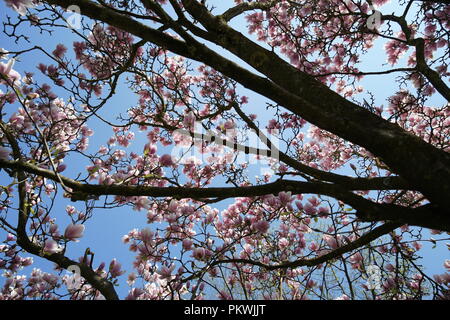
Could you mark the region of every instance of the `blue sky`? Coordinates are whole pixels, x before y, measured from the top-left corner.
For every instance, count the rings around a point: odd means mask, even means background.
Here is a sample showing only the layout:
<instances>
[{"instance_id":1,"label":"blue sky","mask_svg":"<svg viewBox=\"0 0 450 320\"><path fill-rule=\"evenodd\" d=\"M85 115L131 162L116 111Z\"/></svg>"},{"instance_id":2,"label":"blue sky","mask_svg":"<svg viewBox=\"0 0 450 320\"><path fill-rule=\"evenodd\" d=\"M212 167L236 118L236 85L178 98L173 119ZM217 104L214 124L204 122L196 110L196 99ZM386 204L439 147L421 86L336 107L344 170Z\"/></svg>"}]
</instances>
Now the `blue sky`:
<instances>
[{"instance_id":1,"label":"blue sky","mask_svg":"<svg viewBox=\"0 0 450 320\"><path fill-rule=\"evenodd\" d=\"M122 243L121 237L134 228L146 228L146 217L144 212L137 212L128 207L109 210L96 209L92 218L88 221L85 234L79 243L70 244L67 253L69 257L74 258L81 256L88 245L95 254L95 266L102 261L108 264L113 258L117 258L122 264L123 268L129 272L133 271L131 263L134 259L133 254L128 250L128 246ZM25 32L31 36L31 45L23 41L16 44L2 33L0 35L0 47L12 51L31 47L36 43L51 52L59 42L68 46L71 55L73 39L79 40L65 30L56 32L51 36L44 34L39 34L35 28L31 28ZM395 76L385 76L382 81L379 77L366 77L361 84L375 94L377 104L386 104L386 96L393 93L395 85ZM423 257L423 264L430 275L444 272L442 264L444 259L448 255L448 251L443 244L434 249L427 243L420 252ZM136 99L122 83L117 91L129 93L115 95L103 110L103 115L114 121L112 117L120 107L121 112L132 106ZM42 55L30 53L22 56L21 60L15 63L14 69L20 72L29 71L35 72L35 79L43 79L36 67L39 62L50 63L50 60L41 60ZM265 108L266 99L248 90L241 88L240 94L250 96L250 103L246 113L258 113L258 119L263 123L271 118L269 114L261 112L261 108ZM112 134L112 130L99 121L92 121L91 126L95 132L94 136L90 138L90 151L97 150L100 145L105 144L107 140ZM364 70L378 70L387 61L381 46L382 41L378 41L376 48L364 57L363 62ZM65 210L66 205L72 205L81 210L84 208L81 202L73 203L66 199L59 199L53 211L61 230L69 223ZM69 169L63 173L70 177L74 177L78 172L83 172L87 161L71 156L68 161ZM31 267L38 267L50 273L54 265L34 256L35 264ZM138 135L130 150L142 151L145 140L145 135ZM5 7L4 2L0 1L0 20L5 22L5 15L16 16L11 9ZM126 276L122 276L118 292L121 297L127 296L128 287L125 282ZM234 1L211 1L207 3L214 3L218 8L218 13ZM244 19L240 18L231 23L237 29L244 30L246 23ZM390 5L383 8L387 13L399 9L394 5ZM233 56L216 47L217 51L232 59L237 60ZM226 207L230 200L221 203L215 207L222 209ZM4 239L4 231L0 229L0 239ZM9 104L7 112L14 112L13 108ZM343 170L343 174L350 174L350 171ZM75 167L72 163L80 163L79 167ZM26 275L29 268L22 270ZM254 168L253 173L260 174ZM68 94L61 95L66 99ZM1 174L0 179L5 179ZM390 82L392 86L385 84Z\"/></svg>"}]
</instances>

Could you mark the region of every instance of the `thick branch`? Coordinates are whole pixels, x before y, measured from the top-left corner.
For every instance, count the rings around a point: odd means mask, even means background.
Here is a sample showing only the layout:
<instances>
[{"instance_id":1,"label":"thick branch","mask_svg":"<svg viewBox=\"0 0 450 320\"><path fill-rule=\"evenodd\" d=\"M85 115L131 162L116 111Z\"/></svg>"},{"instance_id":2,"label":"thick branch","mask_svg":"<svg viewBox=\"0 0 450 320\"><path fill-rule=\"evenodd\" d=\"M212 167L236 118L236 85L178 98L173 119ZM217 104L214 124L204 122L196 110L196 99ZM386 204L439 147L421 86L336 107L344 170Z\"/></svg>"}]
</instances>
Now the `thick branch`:
<instances>
[{"instance_id":1,"label":"thick branch","mask_svg":"<svg viewBox=\"0 0 450 320\"><path fill-rule=\"evenodd\" d=\"M223 196L231 197L248 196L254 196L283 191L297 191L300 193L326 192L330 193L333 190L340 190L346 192L353 190L394 190L401 189L405 186L402 180L392 176L392 180L383 177L369 178L356 178L346 177L347 182L344 189L343 185L319 182L306 182L291 180L282 180L264 185L234 188L230 187L222 188L190 188L168 187L133 186L121 185L105 185L85 184L59 174L59 176L65 185L76 191L84 192L95 195L112 195L135 196L143 195L161 197L176 194L183 197L200 198ZM21 161L10 161L0 159L0 168L7 168L15 170L20 170L47 178L59 183L59 178L53 171L39 167L30 163ZM225 190L226 194L219 194Z\"/></svg>"},{"instance_id":2,"label":"thick branch","mask_svg":"<svg viewBox=\"0 0 450 320\"><path fill-rule=\"evenodd\" d=\"M256 10L254 9L266 10L271 8L275 6L278 2L279 1L275 1L271 0L273 1L268 1L263 3L259 2L255 2L251 3L245 2L240 4L225 11L222 15L223 19L226 21L230 21L230 20L247 11Z\"/></svg>"},{"instance_id":3,"label":"thick branch","mask_svg":"<svg viewBox=\"0 0 450 320\"><path fill-rule=\"evenodd\" d=\"M297 69L282 59L276 54L260 46L228 26L222 18L214 16L204 7L193 1L182 0L184 5L191 15L201 23L210 32L216 34L216 43L238 56L291 94L282 104L278 98L274 100L308 121L324 129L365 148L381 158L390 168L420 190L429 199L445 208L450 206L450 198L446 195L450 194L450 155L402 129L398 125L391 123L347 100L305 73ZM270 95L270 89L262 93L273 99ZM233 79L241 81L242 76Z\"/></svg>"},{"instance_id":4,"label":"thick branch","mask_svg":"<svg viewBox=\"0 0 450 320\"><path fill-rule=\"evenodd\" d=\"M256 75L219 55L204 45L194 41L187 43L175 39L136 21L129 17L101 7L89 0L79 0L74 2L82 9L83 14L94 19L98 19L170 50L175 53L207 64L250 89L262 94L290 110L310 122L347 140L364 147L377 156L393 170L424 194L429 200L443 208L450 208L450 154L440 150L393 124L350 102L306 74L301 72L273 53L263 48L229 27L222 18L212 16L205 7L194 1L183 1L185 8L209 30L217 38L221 45L269 77L272 81ZM67 7L68 3L61 0L48 0L47 3Z\"/></svg>"},{"instance_id":5,"label":"thick branch","mask_svg":"<svg viewBox=\"0 0 450 320\"><path fill-rule=\"evenodd\" d=\"M286 262L275 265L267 265L257 261L246 259L230 259L214 261L211 265L215 265L229 263L239 263L255 265L267 270L271 270L292 268L296 268L304 266L308 266L309 267L318 265L339 257L346 253L366 245L384 235L394 230L402 225L401 223L389 222L376 228L362 236L356 240L318 257L310 259L302 259L290 262Z\"/></svg>"},{"instance_id":6,"label":"thick branch","mask_svg":"<svg viewBox=\"0 0 450 320\"><path fill-rule=\"evenodd\" d=\"M385 190L385 188L390 186L393 189L404 189L411 190L411 187L400 177L396 176L390 177L368 178L356 178L342 175L331 172L327 172L313 167L308 166L293 158L278 149L278 159L300 172L311 176L318 180L339 184L349 190L369 190L365 188L372 190ZM255 131L258 137L264 138L264 141L269 149L272 149L272 143L256 125L242 110L238 105L234 105L234 108L237 113L251 129ZM362 187L364 189L358 189Z\"/></svg>"},{"instance_id":7,"label":"thick branch","mask_svg":"<svg viewBox=\"0 0 450 320\"><path fill-rule=\"evenodd\" d=\"M256 186L196 188L176 187L162 187L127 185L109 185L87 184L59 175L64 184L72 189L74 194L101 196L104 195L135 196L165 197L198 199L213 198L218 198L222 199L240 197L255 197L270 194L276 194L283 191L290 192L294 194L319 194L329 196L342 201L357 210L357 215L367 221L379 221L390 220L412 225L416 225L439 230L450 231L450 221L448 211L443 211L434 207L422 207L415 209L389 204L381 204L375 203L351 192L336 184L317 182L308 182L289 180L279 180L275 182ZM37 167L31 164L18 161L12 161L0 160L0 167L20 170L39 175L58 182L58 178L53 171Z\"/></svg>"},{"instance_id":8,"label":"thick branch","mask_svg":"<svg viewBox=\"0 0 450 320\"><path fill-rule=\"evenodd\" d=\"M94 19L98 19L186 57L203 62L258 93L262 94L312 123L347 140L364 147L379 157L393 170L422 192L429 199L445 208L450 206L450 182L450 155L425 142L418 137L408 133L395 124L390 123L340 96L308 75L301 72L271 52L263 48L229 27L223 19L212 16L205 7L193 1L183 4L195 18L202 22L223 46L269 77L271 81L258 76L219 55L215 52L191 38L186 43L138 22L129 17L101 7L89 0L79 0L75 2L82 10L83 14ZM45 2L65 7L69 4L61 0L49 0Z\"/></svg>"}]
</instances>

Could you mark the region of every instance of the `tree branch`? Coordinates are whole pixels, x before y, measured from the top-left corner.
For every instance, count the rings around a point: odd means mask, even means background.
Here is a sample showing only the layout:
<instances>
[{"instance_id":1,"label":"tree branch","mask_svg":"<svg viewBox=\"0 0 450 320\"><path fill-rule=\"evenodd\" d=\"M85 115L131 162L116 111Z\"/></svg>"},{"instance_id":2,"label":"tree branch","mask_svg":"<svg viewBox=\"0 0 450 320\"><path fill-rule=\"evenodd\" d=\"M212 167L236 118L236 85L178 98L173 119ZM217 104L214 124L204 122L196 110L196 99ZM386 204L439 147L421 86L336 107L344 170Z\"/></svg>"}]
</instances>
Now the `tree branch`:
<instances>
[{"instance_id":1,"label":"tree branch","mask_svg":"<svg viewBox=\"0 0 450 320\"><path fill-rule=\"evenodd\" d=\"M258 45L227 25L225 21L219 17L214 16L204 7L193 1L182 0L186 10L210 32L216 34L215 43L230 51L248 63L291 94L281 105L319 127L365 148L382 159L390 168L420 190L429 199L445 208L450 206L450 198L446 195L450 194L450 171L450 155L402 129L398 125L391 123L345 99L307 74L297 69L274 53ZM267 96L268 90L263 94Z\"/></svg>"},{"instance_id":2,"label":"tree branch","mask_svg":"<svg viewBox=\"0 0 450 320\"><path fill-rule=\"evenodd\" d=\"M336 184L317 182L306 182L291 180L279 180L275 182L262 185L251 186L233 187L192 188L182 187L162 187L127 185L109 185L87 184L59 175L64 184L72 189L74 194L82 194L92 196L114 195L126 197L133 196L165 197L198 199L213 198L255 197L270 194L276 194L283 191L298 194L319 194L329 196L342 201L357 210L356 215L366 221L379 221L390 220L408 224L441 230L450 231L450 213L434 207L422 207L415 209L389 204L383 204L375 203L351 192ZM0 167L20 170L39 175L57 182L58 178L53 171L41 168L31 164L20 161L12 161L0 160Z\"/></svg>"},{"instance_id":3,"label":"tree branch","mask_svg":"<svg viewBox=\"0 0 450 320\"><path fill-rule=\"evenodd\" d=\"M150 28L126 16L104 8L88 0L79 0L72 3L79 5L84 15L94 19L98 19L176 53L207 64L250 89L262 94L319 127L365 148L378 157L394 171L425 195L430 201L442 208L450 208L450 155L414 135L347 100L310 76L300 71L273 53L253 42L228 26L222 18L213 16L204 6L194 1L182 0L184 6L192 16L203 24L210 33L216 37L218 44L235 54L269 78L260 77L224 58L191 37L189 43L178 40L162 32ZM68 3L62 0L47 0L46 3L67 7Z\"/></svg>"},{"instance_id":4,"label":"tree branch","mask_svg":"<svg viewBox=\"0 0 450 320\"><path fill-rule=\"evenodd\" d=\"M306 266L310 267L318 265L339 257L344 254L368 244L371 242L384 235L391 232L402 225L401 223L389 222L380 226L365 234L356 240L350 243L340 247L325 254L311 259L300 259L295 261L282 263L275 265L269 265L248 259L234 259L218 260L211 263L211 266L228 263L238 263L255 265L268 270L295 268Z\"/></svg>"},{"instance_id":5,"label":"tree branch","mask_svg":"<svg viewBox=\"0 0 450 320\"><path fill-rule=\"evenodd\" d=\"M18 186L19 200L19 204L17 228L15 229L17 233L17 244L27 252L44 258L55 263L60 267L66 269L71 266L75 265L79 267L81 272L81 276L87 280L95 289L99 290L106 299L111 300L117 300L119 299L112 283L96 274L90 267L85 264L76 262L68 258L63 253L57 253L49 254L44 252L42 247L34 243L30 240L26 231L27 224L29 217L29 205L26 199L27 199L26 183L27 178L24 172L21 168L14 168L16 174L19 182ZM0 128L5 135L13 150L13 155L16 161L21 161L22 158L18 143L17 142L4 124L0 122ZM54 172L47 170L58 183L59 178Z\"/></svg>"}]
</instances>

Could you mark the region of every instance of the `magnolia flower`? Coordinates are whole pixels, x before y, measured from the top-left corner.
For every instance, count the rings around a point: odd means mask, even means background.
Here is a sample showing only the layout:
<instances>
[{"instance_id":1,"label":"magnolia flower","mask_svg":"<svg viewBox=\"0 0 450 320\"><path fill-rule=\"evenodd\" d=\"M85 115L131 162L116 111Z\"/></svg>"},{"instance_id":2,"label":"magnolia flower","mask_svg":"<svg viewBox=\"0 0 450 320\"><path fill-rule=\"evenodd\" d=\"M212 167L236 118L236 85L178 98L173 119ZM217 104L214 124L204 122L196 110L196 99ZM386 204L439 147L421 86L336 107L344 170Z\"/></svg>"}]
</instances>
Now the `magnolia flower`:
<instances>
[{"instance_id":1,"label":"magnolia flower","mask_svg":"<svg viewBox=\"0 0 450 320\"><path fill-rule=\"evenodd\" d=\"M9 156L11 153L10 149L2 147L0 147L0 160L8 160Z\"/></svg>"},{"instance_id":2,"label":"magnolia flower","mask_svg":"<svg viewBox=\"0 0 450 320\"><path fill-rule=\"evenodd\" d=\"M140 296L144 294L144 290L139 288L132 288L129 292L128 296L124 299L127 300L137 300Z\"/></svg>"},{"instance_id":3,"label":"magnolia flower","mask_svg":"<svg viewBox=\"0 0 450 320\"><path fill-rule=\"evenodd\" d=\"M184 239L182 243L182 246L184 250L190 250L193 244L193 241L189 239Z\"/></svg>"},{"instance_id":4,"label":"magnolia flower","mask_svg":"<svg viewBox=\"0 0 450 320\"><path fill-rule=\"evenodd\" d=\"M385 268L386 270L390 272L394 272L395 271L395 267L391 264L390 263L386 265Z\"/></svg>"},{"instance_id":5,"label":"magnolia flower","mask_svg":"<svg viewBox=\"0 0 450 320\"><path fill-rule=\"evenodd\" d=\"M163 166L168 167L173 165L174 163L172 159L171 155L167 154L165 154L160 157L160 164Z\"/></svg>"},{"instance_id":6,"label":"magnolia flower","mask_svg":"<svg viewBox=\"0 0 450 320\"><path fill-rule=\"evenodd\" d=\"M281 238L278 242L278 247L282 250L284 250L287 246L288 248L289 242L289 240L283 237L284 238Z\"/></svg>"},{"instance_id":7,"label":"magnolia flower","mask_svg":"<svg viewBox=\"0 0 450 320\"><path fill-rule=\"evenodd\" d=\"M313 215L317 213L317 211L315 207L311 204L310 203L306 203L303 207L304 211L306 215Z\"/></svg>"},{"instance_id":8,"label":"magnolia flower","mask_svg":"<svg viewBox=\"0 0 450 320\"><path fill-rule=\"evenodd\" d=\"M205 223L208 224L212 223L214 220L215 216L213 212L209 212L206 216L205 219Z\"/></svg>"},{"instance_id":9,"label":"magnolia flower","mask_svg":"<svg viewBox=\"0 0 450 320\"><path fill-rule=\"evenodd\" d=\"M173 264L169 267L165 266L163 266L160 271L159 269L157 272L159 275L161 279L167 279L167 280L171 278L172 277L172 273L175 267L175 264Z\"/></svg>"},{"instance_id":10,"label":"magnolia flower","mask_svg":"<svg viewBox=\"0 0 450 320\"><path fill-rule=\"evenodd\" d=\"M14 66L15 60L16 59L10 59L6 64L2 62L0 62L0 73L10 80L11 80L12 84L17 85L19 82L21 78L20 74L16 71L11 68ZM5 81L1 79L0 84L4 84L6 82Z\"/></svg>"},{"instance_id":11,"label":"magnolia flower","mask_svg":"<svg viewBox=\"0 0 450 320\"><path fill-rule=\"evenodd\" d=\"M153 145L154 144L147 143L144 147L144 154L148 155L152 155L156 153L157 149L157 146Z\"/></svg>"},{"instance_id":12,"label":"magnolia flower","mask_svg":"<svg viewBox=\"0 0 450 320\"><path fill-rule=\"evenodd\" d=\"M148 243L152 240L154 236L154 232L147 228L140 230L138 234L138 238L142 241L146 243Z\"/></svg>"},{"instance_id":13,"label":"magnolia flower","mask_svg":"<svg viewBox=\"0 0 450 320\"><path fill-rule=\"evenodd\" d=\"M337 249L339 246L338 241L333 237L329 235L323 235L323 238L330 248L335 249Z\"/></svg>"},{"instance_id":14,"label":"magnolia flower","mask_svg":"<svg viewBox=\"0 0 450 320\"><path fill-rule=\"evenodd\" d=\"M252 227L257 231L264 234L265 233L268 231L269 227L270 227L269 222L261 220L254 223L253 223Z\"/></svg>"},{"instance_id":15,"label":"magnolia flower","mask_svg":"<svg viewBox=\"0 0 450 320\"><path fill-rule=\"evenodd\" d=\"M121 264L114 258L111 262L109 267L109 271L112 277L117 277L125 273L125 271L121 270Z\"/></svg>"},{"instance_id":16,"label":"magnolia flower","mask_svg":"<svg viewBox=\"0 0 450 320\"><path fill-rule=\"evenodd\" d=\"M318 244L314 241L313 240L310 244L309 248L311 251L315 251L319 248Z\"/></svg>"},{"instance_id":17,"label":"magnolia flower","mask_svg":"<svg viewBox=\"0 0 450 320\"><path fill-rule=\"evenodd\" d=\"M307 281L306 286L308 288L312 288L316 286L317 284L316 282L311 279Z\"/></svg>"},{"instance_id":18,"label":"magnolia flower","mask_svg":"<svg viewBox=\"0 0 450 320\"><path fill-rule=\"evenodd\" d=\"M54 56L56 56L58 58L62 58L67 51L67 48L62 44L58 44L53 52L52 52Z\"/></svg>"},{"instance_id":19,"label":"magnolia flower","mask_svg":"<svg viewBox=\"0 0 450 320\"><path fill-rule=\"evenodd\" d=\"M189 129L194 127L194 125L196 118L195 114L191 111L190 111L184 116L183 123L184 127Z\"/></svg>"},{"instance_id":20,"label":"magnolia flower","mask_svg":"<svg viewBox=\"0 0 450 320\"><path fill-rule=\"evenodd\" d=\"M360 252L357 252L355 253L349 257L350 262L355 265L359 265L362 261L363 263L363 257Z\"/></svg>"},{"instance_id":21,"label":"magnolia flower","mask_svg":"<svg viewBox=\"0 0 450 320\"><path fill-rule=\"evenodd\" d=\"M445 268L449 271L450 271L450 260L445 260L444 265Z\"/></svg>"},{"instance_id":22,"label":"magnolia flower","mask_svg":"<svg viewBox=\"0 0 450 320\"><path fill-rule=\"evenodd\" d=\"M51 254L54 253L60 252L62 249L55 240L51 239L47 239L45 242L44 247L44 252L51 253Z\"/></svg>"},{"instance_id":23,"label":"magnolia flower","mask_svg":"<svg viewBox=\"0 0 450 320\"><path fill-rule=\"evenodd\" d=\"M8 57L8 51L5 49L4 48L0 48L0 59L7 59Z\"/></svg>"},{"instance_id":24,"label":"magnolia flower","mask_svg":"<svg viewBox=\"0 0 450 320\"><path fill-rule=\"evenodd\" d=\"M9 233L8 232L6 240L8 242L17 240L16 239L16 238L13 234Z\"/></svg>"},{"instance_id":25,"label":"magnolia flower","mask_svg":"<svg viewBox=\"0 0 450 320\"><path fill-rule=\"evenodd\" d=\"M80 224L70 224L65 230L64 237L69 240L74 241L78 241L75 239L80 238L81 238L85 229L85 226Z\"/></svg>"},{"instance_id":26,"label":"magnolia flower","mask_svg":"<svg viewBox=\"0 0 450 320\"><path fill-rule=\"evenodd\" d=\"M169 204L168 207L168 211L171 212L176 212L179 205L178 206L178 201L177 201L173 199L172 199Z\"/></svg>"},{"instance_id":27,"label":"magnolia flower","mask_svg":"<svg viewBox=\"0 0 450 320\"><path fill-rule=\"evenodd\" d=\"M27 8L33 8L35 5L32 0L5 0L7 5L13 9L21 15L25 15L26 13Z\"/></svg>"},{"instance_id":28,"label":"magnolia flower","mask_svg":"<svg viewBox=\"0 0 450 320\"><path fill-rule=\"evenodd\" d=\"M198 260L201 260L205 258L206 252L204 248L197 248L195 249L194 249L193 253L193 257Z\"/></svg>"},{"instance_id":29,"label":"magnolia flower","mask_svg":"<svg viewBox=\"0 0 450 320\"><path fill-rule=\"evenodd\" d=\"M149 209L151 205L151 201L146 197L140 197L135 201L135 205L134 209L138 211L142 210L143 209Z\"/></svg>"},{"instance_id":30,"label":"magnolia flower","mask_svg":"<svg viewBox=\"0 0 450 320\"><path fill-rule=\"evenodd\" d=\"M289 190L289 192L280 192L278 195L280 201L282 205L286 205L292 201L292 194Z\"/></svg>"},{"instance_id":31,"label":"magnolia flower","mask_svg":"<svg viewBox=\"0 0 450 320\"><path fill-rule=\"evenodd\" d=\"M61 172L62 172L66 169L66 165L64 164L60 164L56 169L58 173Z\"/></svg>"},{"instance_id":32,"label":"magnolia flower","mask_svg":"<svg viewBox=\"0 0 450 320\"><path fill-rule=\"evenodd\" d=\"M132 272L128 275L127 283L130 287L131 286L135 283L136 278L137 280L137 275L133 272Z\"/></svg>"},{"instance_id":33,"label":"magnolia flower","mask_svg":"<svg viewBox=\"0 0 450 320\"><path fill-rule=\"evenodd\" d=\"M224 129L229 130L234 129L235 127L235 123L231 120L229 120L225 122L223 126L224 126Z\"/></svg>"}]
</instances>

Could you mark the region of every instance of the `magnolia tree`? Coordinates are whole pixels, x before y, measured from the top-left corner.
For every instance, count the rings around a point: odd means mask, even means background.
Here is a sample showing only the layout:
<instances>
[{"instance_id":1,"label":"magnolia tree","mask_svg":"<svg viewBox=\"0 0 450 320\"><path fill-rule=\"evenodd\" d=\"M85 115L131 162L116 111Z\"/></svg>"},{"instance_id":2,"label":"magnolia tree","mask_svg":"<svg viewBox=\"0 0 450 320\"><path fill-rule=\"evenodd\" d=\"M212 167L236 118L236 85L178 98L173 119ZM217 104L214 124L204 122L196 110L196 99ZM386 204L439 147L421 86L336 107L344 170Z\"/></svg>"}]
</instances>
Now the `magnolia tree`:
<instances>
[{"instance_id":1,"label":"magnolia tree","mask_svg":"<svg viewBox=\"0 0 450 320\"><path fill-rule=\"evenodd\" d=\"M450 261L444 256L435 257L443 272L431 275L423 268L420 247L430 244L447 251L450 226L450 120L448 79L450 8L446 1L326 0L241 1L150 0L130 1L101 0L4 0L3 31L12 45L19 44L21 49L2 47L0 69L0 163L1 173L0 224L3 235L0 260L3 276L0 299L399 299L449 299ZM92 251L103 250L90 242L81 257L68 254L74 241L83 246L83 234L90 228L99 228L91 220L99 210L122 210L127 206L146 215L148 226L138 225L126 235L118 234L134 256L133 270L123 271L120 260L98 261ZM48 260L56 266L48 273L32 266L19 271L39 260ZM118 294L117 285L124 278L130 287L126 296ZM51 39L66 39L46 48ZM25 60L34 67L20 71Z\"/></svg>"}]
</instances>

